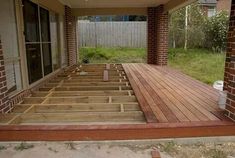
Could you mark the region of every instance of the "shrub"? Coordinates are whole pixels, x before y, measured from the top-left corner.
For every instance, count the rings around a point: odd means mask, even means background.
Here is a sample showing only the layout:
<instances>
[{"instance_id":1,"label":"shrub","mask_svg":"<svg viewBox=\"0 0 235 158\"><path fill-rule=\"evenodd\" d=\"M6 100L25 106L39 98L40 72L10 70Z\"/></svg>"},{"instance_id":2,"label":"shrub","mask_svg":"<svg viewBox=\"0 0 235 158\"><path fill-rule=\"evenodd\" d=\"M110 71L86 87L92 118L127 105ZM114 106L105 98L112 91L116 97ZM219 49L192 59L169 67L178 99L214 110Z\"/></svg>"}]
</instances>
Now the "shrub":
<instances>
[{"instance_id":1,"label":"shrub","mask_svg":"<svg viewBox=\"0 0 235 158\"><path fill-rule=\"evenodd\" d=\"M227 12L219 12L221 13L217 13L215 16L211 17L206 20L204 29L205 33L205 47L211 49L216 52L221 52L226 49L227 34L229 17Z\"/></svg>"}]
</instances>

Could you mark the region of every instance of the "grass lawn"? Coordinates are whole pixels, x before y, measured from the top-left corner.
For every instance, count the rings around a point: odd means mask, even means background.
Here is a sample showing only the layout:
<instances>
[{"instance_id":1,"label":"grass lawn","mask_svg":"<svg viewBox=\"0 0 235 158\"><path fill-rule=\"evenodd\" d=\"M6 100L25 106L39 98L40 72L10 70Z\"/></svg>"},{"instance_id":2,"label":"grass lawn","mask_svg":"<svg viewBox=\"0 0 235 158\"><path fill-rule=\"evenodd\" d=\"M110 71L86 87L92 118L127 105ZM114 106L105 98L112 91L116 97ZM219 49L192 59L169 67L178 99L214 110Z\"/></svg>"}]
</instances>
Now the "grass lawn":
<instances>
[{"instance_id":1,"label":"grass lawn","mask_svg":"<svg viewBox=\"0 0 235 158\"><path fill-rule=\"evenodd\" d=\"M169 66L180 70L186 74L205 83L209 84L213 84L217 80L223 80L224 68L225 54L214 53L210 51L203 49L190 49L186 51L183 49L169 49ZM89 63L131 63L146 62L146 49L142 48L81 48L79 52L80 52L80 62L89 60Z\"/></svg>"},{"instance_id":2,"label":"grass lawn","mask_svg":"<svg viewBox=\"0 0 235 158\"><path fill-rule=\"evenodd\" d=\"M145 62L146 60L146 49L142 48L88 48L84 47L86 48L81 48L79 52L80 52L79 58L81 63L83 60L84 59L89 59L89 62L92 63L138 63Z\"/></svg>"}]
</instances>

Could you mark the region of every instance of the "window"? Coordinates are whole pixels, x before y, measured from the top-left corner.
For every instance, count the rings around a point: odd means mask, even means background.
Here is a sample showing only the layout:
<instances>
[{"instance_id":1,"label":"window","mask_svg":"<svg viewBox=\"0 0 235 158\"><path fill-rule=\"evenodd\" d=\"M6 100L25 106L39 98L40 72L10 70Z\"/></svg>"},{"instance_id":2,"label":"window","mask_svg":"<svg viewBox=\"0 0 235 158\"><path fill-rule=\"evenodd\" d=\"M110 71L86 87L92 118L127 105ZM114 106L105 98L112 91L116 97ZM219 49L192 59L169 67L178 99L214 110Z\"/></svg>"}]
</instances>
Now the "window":
<instances>
[{"instance_id":1,"label":"window","mask_svg":"<svg viewBox=\"0 0 235 158\"><path fill-rule=\"evenodd\" d=\"M0 10L0 33L3 47L4 59L6 75L8 92L13 93L21 90L22 88L21 70L20 63L20 58L18 44L17 29L15 11L15 5L14 0L3 0L5 1L1 1Z\"/></svg>"},{"instance_id":2,"label":"window","mask_svg":"<svg viewBox=\"0 0 235 158\"><path fill-rule=\"evenodd\" d=\"M212 16L216 15L216 8L215 7L212 7L208 8L208 17L212 17Z\"/></svg>"}]
</instances>

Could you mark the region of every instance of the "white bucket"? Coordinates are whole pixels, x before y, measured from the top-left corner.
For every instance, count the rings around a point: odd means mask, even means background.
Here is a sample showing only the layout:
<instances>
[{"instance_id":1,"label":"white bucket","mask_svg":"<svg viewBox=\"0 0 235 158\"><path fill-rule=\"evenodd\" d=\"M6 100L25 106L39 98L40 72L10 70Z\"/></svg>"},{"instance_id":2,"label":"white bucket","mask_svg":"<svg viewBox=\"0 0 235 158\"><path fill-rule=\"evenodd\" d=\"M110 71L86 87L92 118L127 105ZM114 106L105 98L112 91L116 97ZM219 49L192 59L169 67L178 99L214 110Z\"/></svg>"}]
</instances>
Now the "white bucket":
<instances>
[{"instance_id":1,"label":"white bucket","mask_svg":"<svg viewBox=\"0 0 235 158\"><path fill-rule=\"evenodd\" d=\"M223 91L223 84L224 82L220 80L219 81L215 81L213 85L214 88L220 91Z\"/></svg>"}]
</instances>

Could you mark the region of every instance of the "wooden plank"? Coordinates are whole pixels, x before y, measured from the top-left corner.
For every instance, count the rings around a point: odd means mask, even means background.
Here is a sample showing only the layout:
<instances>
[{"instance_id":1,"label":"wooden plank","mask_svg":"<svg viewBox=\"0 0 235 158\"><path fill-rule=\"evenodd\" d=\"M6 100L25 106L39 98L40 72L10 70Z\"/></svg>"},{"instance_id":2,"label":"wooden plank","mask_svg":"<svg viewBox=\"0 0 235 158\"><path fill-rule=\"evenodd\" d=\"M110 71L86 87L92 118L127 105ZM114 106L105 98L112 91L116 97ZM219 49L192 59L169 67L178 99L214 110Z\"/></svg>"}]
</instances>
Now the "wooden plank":
<instances>
[{"instance_id":1,"label":"wooden plank","mask_svg":"<svg viewBox=\"0 0 235 158\"><path fill-rule=\"evenodd\" d=\"M161 124L161 123L141 125L94 125L84 126L75 125L77 126L65 125L57 125L39 126L40 125L33 126L16 125L6 126L0 126L0 141L23 141L27 140L30 141L58 141L79 140L83 141L104 140L124 140L147 139L174 138L198 137L215 136L235 136L235 124L231 122L213 121L209 122L200 122L178 123L165 123Z\"/></svg>"},{"instance_id":2,"label":"wooden plank","mask_svg":"<svg viewBox=\"0 0 235 158\"><path fill-rule=\"evenodd\" d=\"M104 70L103 77L103 81L105 82L109 81L109 77L108 70Z\"/></svg>"},{"instance_id":3,"label":"wooden plank","mask_svg":"<svg viewBox=\"0 0 235 158\"><path fill-rule=\"evenodd\" d=\"M159 84L155 84L154 82L149 82L151 80L148 80L148 83L147 85L147 81L143 81L147 86L149 90L150 91L151 91L153 95L152 96L152 97L157 104L168 120L170 122L175 122L179 121L178 119L172 111L166 104L158 94L159 88L159 87L155 86ZM150 77L149 79L151 79Z\"/></svg>"},{"instance_id":4,"label":"wooden plank","mask_svg":"<svg viewBox=\"0 0 235 158\"><path fill-rule=\"evenodd\" d=\"M161 83L167 81L165 85L166 88L170 85L173 91L171 92L174 93L182 93L182 96L185 99L183 100L188 100L188 98L190 98L197 102L202 103L202 106L205 107L206 105L207 104L203 104L200 100L200 99L195 98L194 96L189 94L188 92L183 89L182 89L180 85L175 86L174 83L175 82L172 82L165 77L159 77L158 81L159 79L160 83L159 81L160 85ZM200 108L198 109L201 113L202 112L207 116L208 116L213 120L217 120L217 118L212 115L209 111L204 111L206 110ZM156 78L157 76L158 75L153 75L154 74L158 74L158 72L154 71L150 71L153 72L149 75L152 75ZM199 105L201 105L197 103L197 107ZM180 89L180 91L179 91L176 89ZM185 92L187 93L183 93L181 92ZM188 105L190 105L189 103Z\"/></svg>"},{"instance_id":5,"label":"wooden plank","mask_svg":"<svg viewBox=\"0 0 235 158\"><path fill-rule=\"evenodd\" d=\"M123 113L117 112L90 112L70 113L29 113L23 114L19 117L21 118L20 123L56 123L61 122L59 123L72 122L78 123L81 122L121 122L123 121L144 122L144 120L143 113L139 111L128 111Z\"/></svg>"},{"instance_id":6,"label":"wooden plank","mask_svg":"<svg viewBox=\"0 0 235 158\"><path fill-rule=\"evenodd\" d=\"M173 106L173 105L169 99L163 95L164 94L160 92L162 91L154 91L159 93L156 94L160 96L160 98L164 98L163 102L165 103L165 107L167 105L171 110L171 111L175 112L175 116L177 116L177 119L181 121L189 121L184 115L184 114L179 111L177 107ZM161 121L162 122L166 120L167 119L166 117L157 104L151 104L153 105L149 105L153 108L157 109L155 115L159 116ZM146 87L148 84L142 77L146 75L143 74L142 76L135 71L136 76L141 80L140 85L141 83L144 84ZM153 96L154 94L155 93L151 94L148 96ZM147 92L149 92L148 90Z\"/></svg>"},{"instance_id":7,"label":"wooden plank","mask_svg":"<svg viewBox=\"0 0 235 158\"><path fill-rule=\"evenodd\" d=\"M137 85L131 73L130 72L129 68L128 70L128 66L127 64L123 64L123 67L130 82L134 91L136 96L137 96L138 101L140 104L141 108L144 113L146 119L148 123L158 122L156 121L158 121L152 110L148 104L144 96L142 95L141 90Z\"/></svg>"},{"instance_id":8,"label":"wooden plank","mask_svg":"<svg viewBox=\"0 0 235 158\"><path fill-rule=\"evenodd\" d=\"M161 158L160 153L158 150L155 150L151 151L152 158Z\"/></svg>"},{"instance_id":9,"label":"wooden plank","mask_svg":"<svg viewBox=\"0 0 235 158\"><path fill-rule=\"evenodd\" d=\"M106 70L110 70L110 64L106 64Z\"/></svg>"},{"instance_id":10,"label":"wooden plank","mask_svg":"<svg viewBox=\"0 0 235 158\"><path fill-rule=\"evenodd\" d=\"M163 85L164 89L163 88L161 89L156 89L156 93L163 93L159 95L165 95L165 97L167 97L171 102L171 104L174 104L181 112L183 114L190 120L193 121L199 121L199 119L191 112L182 104L183 103L179 101L177 97L173 97L175 96L173 95L172 94L168 92L167 85ZM152 78L150 74L145 74L147 75L141 75L144 76L148 76L143 78L147 79L146 80L146 84L148 80L149 81L151 81L147 83L151 83L152 82L154 83L150 86L155 87L153 86L157 84L161 84L163 83L158 81L155 74ZM138 70L143 70L140 68L143 68L136 65L136 68L137 66ZM179 111L173 107L174 110L172 111ZM166 112L166 111L167 110L163 111ZM166 115L169 116L169 114Z\"/></svg>"}]
</instances>

